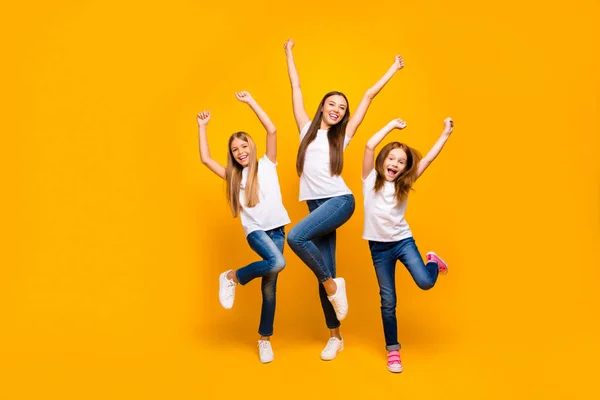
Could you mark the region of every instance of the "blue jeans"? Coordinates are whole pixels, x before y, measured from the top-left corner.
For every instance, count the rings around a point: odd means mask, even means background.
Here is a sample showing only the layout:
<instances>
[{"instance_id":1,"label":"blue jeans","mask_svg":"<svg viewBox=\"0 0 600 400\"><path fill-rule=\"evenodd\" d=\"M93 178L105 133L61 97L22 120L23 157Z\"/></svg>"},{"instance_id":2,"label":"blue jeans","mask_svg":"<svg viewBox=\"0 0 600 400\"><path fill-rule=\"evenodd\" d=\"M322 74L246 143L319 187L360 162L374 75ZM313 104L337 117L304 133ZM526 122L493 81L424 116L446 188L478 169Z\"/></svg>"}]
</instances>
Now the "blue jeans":
<instances>
[{"instance_id":1,"label":"blue jeans","mask_svg":"<svg viewBox=\"0 0 600 400\"><path fill-rule=\"evenodd\" d=\"M313 271L319 282L319 294L327 326L330 329L335 329L341 325L328 298L322 282L336 277L336 229L348 221L355 211L355 200L352 194L323 199L308 200L307 203L310 213L290 230L287 241L290 247L299 258Z\"/></svg>"},{"instance_id":2,"label":"blue jeans","mask_svg":"<svg viewBox=\"0 0 600 400\"><path fill-rule=\"evenodd\" d=\"M273 330L276 302L276 287L278 275L285 267L286 262L283 256L283 252L285 241L285 235L284 226L267 231L253 231L247 236L247 240L250 246L263 260L254 262L236 271L236 277L241 285L245 285L255 278L262 277L261 289L263 298L259 328L258 333L263 336L272 336Z\"/></svg>"},{"instance_id":3,"label":"blue jeans","mask_svg":"<svg viewBox=\"0 0 600 400\"><path fill-rule=\"evenodd\" d=\"M410 237L396 242L381 242L369 241L370 250L380 290L381 304L381 312L387 351L399 350L401 346L398 341L397 335L395 269L397 259L407 268L419 288L427 290L435 285L438 275L438 265L434 262L428 262L425 266L414 239Z\"/></svg>"}]
</instances>

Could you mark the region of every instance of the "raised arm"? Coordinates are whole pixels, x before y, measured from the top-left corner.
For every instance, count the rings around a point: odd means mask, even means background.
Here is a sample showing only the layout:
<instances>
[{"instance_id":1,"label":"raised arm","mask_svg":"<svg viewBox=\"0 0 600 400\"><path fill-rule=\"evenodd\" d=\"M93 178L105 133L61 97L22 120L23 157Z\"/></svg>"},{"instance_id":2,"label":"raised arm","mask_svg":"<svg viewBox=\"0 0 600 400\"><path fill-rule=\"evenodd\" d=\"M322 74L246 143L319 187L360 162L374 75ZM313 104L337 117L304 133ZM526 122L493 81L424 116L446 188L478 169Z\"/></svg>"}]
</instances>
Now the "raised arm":
<instances>
[{"instance_id":1,"label":"raised arm","mask_svg":"<svg viewBox=\"0 0 600 400\"><path fill-rule=\"evenodd\" d=\"M254 112L267 132L266 149L267 156L274 164L276 161L277 150L276 133L276 127L263 109L258 104L248 92L243 91L235 93L237 99L242 102L248 104L249 106Z\"/></svg>"},{"instance_id":2,"label":"raised arm","mask_svg":"<svg viewBox=\"0 0 600 400\"><path fill-rule=\"evenodd\" d=\"M367 177L374 167L374 157L375 149L379 144L392 130L397 129L403 129L406 127L406 123L400 119L394 119L379 131L372 136L367 142L365 146L365 150L363 160L362 177L364 181Z\"/></svg>"},{"instance_id":3,"label":"raised arm","mask_svg":"<svg viewBox=\"0 0 600 400\"><path fill-rule=\"evenodd\" d=\"M299 78L294 61L292 50L294 43L293 39L288 39L284 46L287 61L288 73L292 91L292 100L294 115L299 131L310 121L310 119L304 108L303 98Z\"/></svg>"},{"instance_id":4,"label":"raised arm","mask_svg":"<svg viewBox=\"0 0 600 400\"><path fill-rule=\"evenodd\" d=\"M449 137L453 131L454 121L450 118L445 118L444 123L445 127L440 137L434 145L424 157L420 160L418 167L417 177L420 177L423 173L435 159L441 151Z\"/></svg>"},{"instance_id":5,"label":"raised arm","mask_svg":"<svg viewBox=\"0 0 600 400\"><path fill-rule=\"evenodd\" d=\"M402 69L404 65L404 61L402 57L397 55L393 63L385 74L372 87L367 90L353 115L350 119L346 128L346 136L352 138L361 124L372 101L375 97L382 89L398 70Z\"/></svg>"},{"instance_id":6,"label":"raised arm","mask_svg":"<svg viewBox=\"0 0 600 400\"><path fill-rule=\"evenodd\" d=\"M210 154L207 137L207 125L210 119L210 111L203 111L197 115L197 120L199 128L199 147L201 159L202 163L207 166L210 170L223 179L227 178L226 177L226 169L212 158Z\"/></svg>"}]
</instances>

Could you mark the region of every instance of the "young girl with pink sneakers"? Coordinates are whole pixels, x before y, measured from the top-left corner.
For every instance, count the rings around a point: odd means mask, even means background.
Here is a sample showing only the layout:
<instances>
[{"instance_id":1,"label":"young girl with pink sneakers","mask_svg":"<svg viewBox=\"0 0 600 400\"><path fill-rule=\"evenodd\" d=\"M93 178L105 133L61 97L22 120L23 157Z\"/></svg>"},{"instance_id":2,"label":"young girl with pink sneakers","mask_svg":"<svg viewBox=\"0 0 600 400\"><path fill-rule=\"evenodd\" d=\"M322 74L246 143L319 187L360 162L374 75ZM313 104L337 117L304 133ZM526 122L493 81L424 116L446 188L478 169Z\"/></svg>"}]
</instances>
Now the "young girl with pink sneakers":
<instances>
[{"instance_id":1,"label":"young girl with pink sneakers","mask_svg":"<svg viewBox=\"0 0 600 400\"><path fill-rule=\"evenodd\" d=\"M395 276L395 267L398 259L407 269L420 289L427 290L434 286L440 273L445 275L448 270L447 264L433 252L427 253L427 264L424 263L405 217L407 198L412 186L439 154L453 130L453 119L447 118L444 122L444 129L439 139L425 157L421 158L418 151L400 142L391 142L383 147L374 162L374 151L381 141L394 129L405 129L406 123L400 119L393 120L369 139L365 147L362 172L364 204L364 222L363 239L368 240L372 258L380 290L382 318L386 345L388 370L397 373L402 371L397 332Z\"/></svg>"},{"instance_id":2,"label":"young girl with pink sneakers","mask_svg":"<svg viewBox=\"0 0 600 400\"><path fill-rule=\"evenodd\" d=\"M283 252L285 241L284 226L291 222L282 201L276 166L277 142L275 125L248 92L237 92L236 96L238 100L249 105L267 131L266 153L261 159L257 158L256 144L246 132L238 132L231 135L228 142L228 159L226 169L211 157L208 144L206 128L210 118L210 111L205 111L198 114L200 155L203 164L221 178L226 180L227 188L227 196L234 218L239 215L246 238L250 246L263 260L254 262L236 270L229 270L222 273L219 278L219 300L224 308L229 309L233 307L236 285L245 285L255 278L263 278L261 287L263 300L258 332L260 336L258 343L260 362L269 363L275 358L270 341L273 330L276 302L276 287L278 275L285 266Z\"/></svg>"}]
</instances>

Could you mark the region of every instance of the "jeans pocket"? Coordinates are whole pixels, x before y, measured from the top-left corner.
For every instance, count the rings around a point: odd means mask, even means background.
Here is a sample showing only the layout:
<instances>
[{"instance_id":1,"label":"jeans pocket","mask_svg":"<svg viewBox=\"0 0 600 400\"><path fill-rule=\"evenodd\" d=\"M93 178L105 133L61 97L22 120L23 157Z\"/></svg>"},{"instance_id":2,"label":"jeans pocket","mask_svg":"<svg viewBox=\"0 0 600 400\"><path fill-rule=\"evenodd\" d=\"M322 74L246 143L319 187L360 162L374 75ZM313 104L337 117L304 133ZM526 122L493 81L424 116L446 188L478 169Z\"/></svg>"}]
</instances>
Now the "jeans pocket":
<instances>
[{"instance_id":1,"label":"jeans pocket","mask_svg":"<svg viewBox=\"0 0 600 400\"><path fill-rule=\"evenodd\" d=\"M283 226L276 229L277 233L278 234L280 235L284 238L284 240L286 235L285 230Z\"/></svg>"},{"instance_id":2,"label":"jeans pocket","mask_svg":"<svg viewBox=\"0 0 600 400\"><path fill-rule=\"evenodd\" d=\"M268 232L268 236L272 239L274 239L279 236L283 237L285 240L285 231L284 226L280 226L282 227L275 228L269 231Z\"/></svg>"},{"instance_id":3,"label":"jeans pocket","mask_svg":"<svg viewBox=\"0 0 600 400\"><path fill-rule=\"evenodd\" d=\"M379 242L373 241L369 241L369 248L372 253L377 253L381 251L381 243Z\"/></svg>"}]
</instances>

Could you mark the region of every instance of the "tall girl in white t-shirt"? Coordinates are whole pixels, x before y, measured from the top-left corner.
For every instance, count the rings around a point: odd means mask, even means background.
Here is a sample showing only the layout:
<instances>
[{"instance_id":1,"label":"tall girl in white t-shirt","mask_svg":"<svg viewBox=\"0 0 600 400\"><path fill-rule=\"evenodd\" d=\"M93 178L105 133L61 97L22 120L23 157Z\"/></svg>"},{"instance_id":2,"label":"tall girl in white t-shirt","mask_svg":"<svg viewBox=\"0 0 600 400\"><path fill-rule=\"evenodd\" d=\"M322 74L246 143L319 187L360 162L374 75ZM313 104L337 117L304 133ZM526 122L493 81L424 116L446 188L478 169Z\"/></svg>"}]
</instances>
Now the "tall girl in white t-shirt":
<instances>
[{"instance_id":1,"label":"tall girl in white t-shirt","mask_svg":"<svg viewBox=\"0 0 600 400\"><path fill-rule=\"evenodd\" d=\"M234 217L240 216L243 229L250 247L264 259L235 270L229 270L222 273L219 278L219 300L224 308L229 309L233 306L237 283L244 285L258 277L262 277L262 308L258 332L260 336L258 343L260 361L266 363L272 361L274 356L270 340L273 330L276 301L276 287L278 275L285 266L286 262L282 254L285 242L284 226L290 223L289 215L283 205L276 167L277 142L275 125L247 91L235 93L238 100L249 105L267 131L266 154L258 160L255 143L246 132L238 132L231 135L228 144L228 165L224 167L211 158L207 138L206 128L210 118L210 111L205 111L198 114L200 155L203 164L220 177L226 180L227 197Z\"/></svg>"},{"instance_id":2,"label":"tall girl in white t-shirt","mask_svg":"<svg viewBox=\"0 0 600 400\"><path fill-rule=\"evenodd\" d=\"M386 347L388 353L387 368L392 372L402 372L402 366L399 352L400 348L397 336L395 267L398 260L406 267L418 286L425 291L435 286L439 273L446 274L448 270L446 263L433 252L427 253L427 264L424 263L404 216L407 204L407 198L412 186L439 154L453 130L453 121L448 117L444 122L444 129L439 139L425 157L421 158L419 152L401 142L391 142L383 147L374 163L374 152L379 143L394 129L403 129L407 126L404 121L397 119L393 120L369 139L365 147L362 172L364 204L364 224L363 239L368 240L372 258L380 290L381 309Z\"/></svg>"},{"instance_id":3,"label":"tall girl in white t-shirt","mask_svg":"<svg viewBox=\"0 0 600 400\"><path fill-rule=\"evenodd\" d=\"M320 102L312 122L305 110L299 77L296 68L292 51L294 43L290 38L284 45L292 94L293 109L301 140L296 163L297 172L300 177L300 201L306 201L310 214L290 230L288 240L290 247L314 273L319 283L319 293L326 324L330 331L330 339L321 354L322 360L333 360L345 344L339 330L340 323L346 316L348 309L345 280L336 276L336 230L351 217L355 209L355 198L341 176L343 167L344 151L361 123L373 99L398 70L403 67L403 59L399 56L380 80L366 92L351 119L347 98L343 93L335 91L327 93Z\"/></svg>"}]
</instances>

